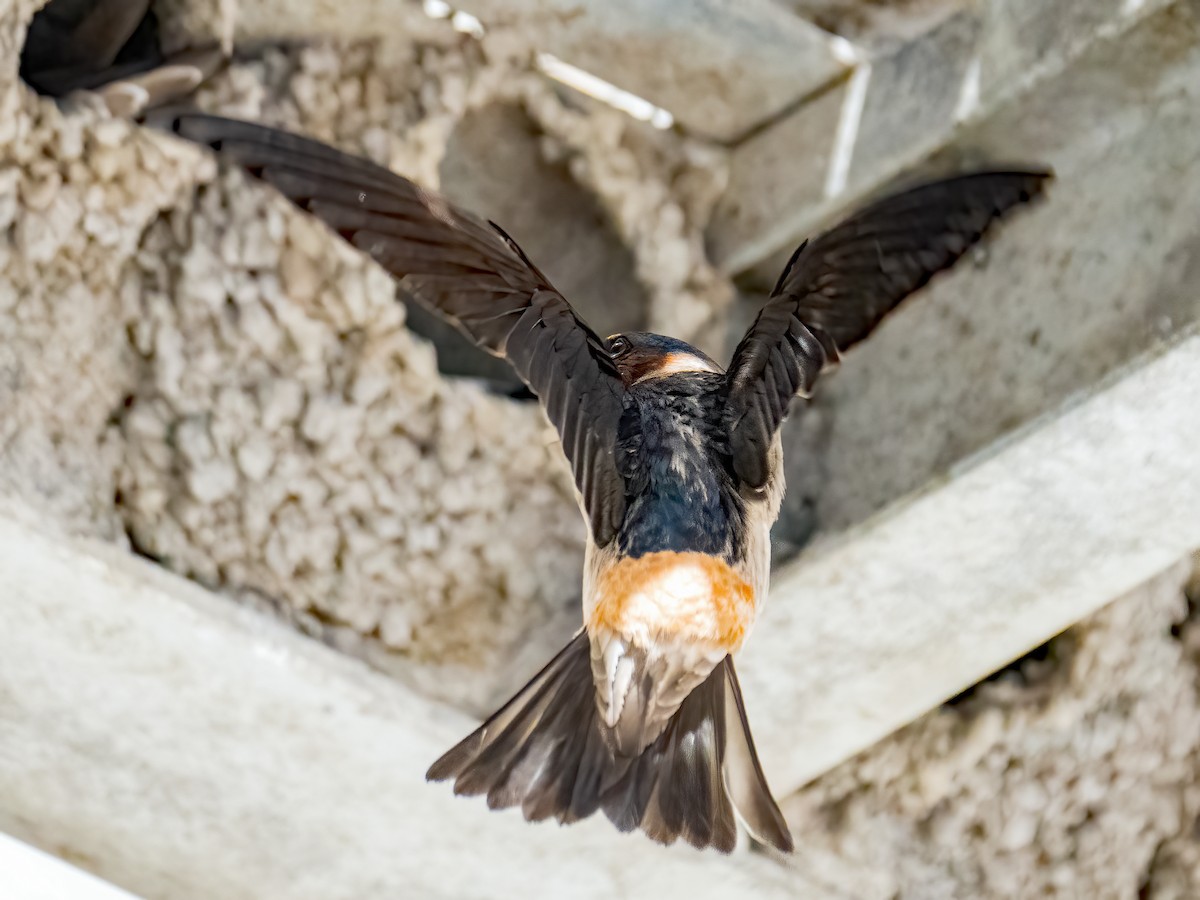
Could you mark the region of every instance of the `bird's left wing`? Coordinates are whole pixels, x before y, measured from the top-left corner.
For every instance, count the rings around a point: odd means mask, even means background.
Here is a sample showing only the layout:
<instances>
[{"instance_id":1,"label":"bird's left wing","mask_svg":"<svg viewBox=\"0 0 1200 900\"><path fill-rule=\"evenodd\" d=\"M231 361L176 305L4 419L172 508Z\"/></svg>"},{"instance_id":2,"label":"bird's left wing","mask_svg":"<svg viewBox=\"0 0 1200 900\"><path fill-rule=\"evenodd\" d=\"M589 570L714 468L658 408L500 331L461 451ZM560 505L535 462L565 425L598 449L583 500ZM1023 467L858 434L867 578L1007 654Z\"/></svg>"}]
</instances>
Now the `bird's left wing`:
<instances>
[{"instance_id":1,"label":"bird's left wing","mask_svg":"<svg viewBox=\"0 0 1200 900\"><path fill-rule=\"evenodd\" d=\"M450 320L481 347L507 359L544 406L562 441L596 543L603 546L614 537L625 512L624 482L615 465L616 434L623 407L624 388L604 341L595 334L505 232L383 167L306 138L254 124L200 114L184 113L151 118L151 123L208 146L270 184L395 275L412 294Z\"/></svg>"},{"instance_id":2,"label":"bird's left wing","mask_svg":"<svg viewBox=\"0 0 1200 900\"><path fill-rule=\"evenodd\" d=\"M782 273L771 296L736 349L726 377L726 419L735 473L746 487L761 488L769 475L768 453L793 396L809 394L823 368L837 360L838 353L866 337L882 317L941 270L951 266L1005 211L1040 194L1049 173L1026 171L985 171L925 184L881 200L796 250Z\"/></svg>"}]
</instances>

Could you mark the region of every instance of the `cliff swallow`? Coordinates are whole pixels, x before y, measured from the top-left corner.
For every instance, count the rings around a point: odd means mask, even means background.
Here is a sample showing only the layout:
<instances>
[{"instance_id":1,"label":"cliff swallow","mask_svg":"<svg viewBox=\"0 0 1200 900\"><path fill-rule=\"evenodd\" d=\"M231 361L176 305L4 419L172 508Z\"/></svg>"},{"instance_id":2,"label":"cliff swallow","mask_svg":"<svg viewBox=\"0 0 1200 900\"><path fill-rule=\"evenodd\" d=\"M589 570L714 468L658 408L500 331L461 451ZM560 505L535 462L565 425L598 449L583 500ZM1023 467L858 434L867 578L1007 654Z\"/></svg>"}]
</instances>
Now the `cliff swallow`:
<instances>
[{"instance_id":1,"label":"cliff swallow","mask_svg":"<svg viewBox=\"0 0 1200 900\"><path fill-rule=\"evenodd\" d=\"M429 780L453 780L456 794L485 795L491 808L519 806L527 819L573 822L602 810L621 831L638 828L663 844L682 839L728 852L736 843L735 813L756 838L786 852L794 843L757 758L733 664L768 596L770 531L784 494L779 427L794 396L809 396L819 376L903 299L960 257L1004 211L1039 194L1048 175L1038 171L984 171L930 183L881 200L795 251L760 314L736 348L728 369L682 340L655 334L596 335L507 233L385 169L300 137L249 124L185 113L167 123L177 134L212 147L269 183L397 276L412 291L490 352L506 358L541 401L572 467L588 535L583 586L583 626L565 648L491 718L432 765Z\"/></svg>"},{"instance_id":2,"label":"cliff swallow","mask_svg":"<svg viewBox=\"0 0 1200 900\"><path fill-rule=\"evenodd\" d=\"M193 91L225 62L224 54L215 43L164 54L159 39L158 21L149 0L51 0L32 19L22 52L20 76L43 96L63 97L80 90L95 92L115 116L133 117L159 106L176 102Z\"/></svg>"}]
</instances>

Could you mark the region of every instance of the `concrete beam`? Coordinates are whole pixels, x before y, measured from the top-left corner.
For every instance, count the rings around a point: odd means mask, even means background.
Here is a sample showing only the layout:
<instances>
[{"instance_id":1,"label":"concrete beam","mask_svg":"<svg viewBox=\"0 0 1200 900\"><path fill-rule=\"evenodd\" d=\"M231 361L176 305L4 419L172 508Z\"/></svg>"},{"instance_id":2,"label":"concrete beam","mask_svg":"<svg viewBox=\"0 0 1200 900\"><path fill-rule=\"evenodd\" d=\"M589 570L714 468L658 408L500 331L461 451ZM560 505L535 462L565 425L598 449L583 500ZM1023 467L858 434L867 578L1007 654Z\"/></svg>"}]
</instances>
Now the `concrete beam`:
<instances>
[{"instance_id":1,"label":"concrete beam","mask_svg":"<svg viewBox=\"0 0 1200 900\"><path fill-rule=\"evenodd\" d=\"M739 666L763 762L777 792L787 793L912 720L1200 548L1200 333L1189 336L1054 419L1037 421L983 456L960 464L944 483L890 509L840 537L812 546L801 559L776 575L765 620L751 638Z\"/></svg>"},{"instance_id":2,"label":"concrete beam","mask_svg":"<svg viewBox=\"0 0 1200 900\"><path fill-rule=\"evenodd\" d=\"M609 898L635 891L646 896L791 896L797 881L762 856L702 854L687 847L663 848L595 819L567 829L530 826L516 812L492 813L481 800L455 798L446 785L425 785L422 772L437 755L474 726L465 716L429 702L394 682L269 620L108 545L47 533L20 508L0 506L0 616L5 631L0 663L0 829L144 896L158 898L286 898L290 900L383 897L462 898L530 895ZM0 894L11 897L5 870L0 866ZM806 896L825 896L812 884Z\"/></svg>"},{"instance_id":3,"label":"concrete beam","mask_svg":"<svg viewBox=\"0 0 1200 900\"><path fill-rule=\"evenodd\" d=\"M515 22L537 47L670 111L679 123L694 133L725 141L736 139L844 72L845 64L837 60L828 34L767 0L464 0L463 5L485 22Z\"/></svg>"},{"instance_id":4,"label":"concrete beam","mask_svg":"<svg viewBox=\"0 0 1200 900\"><path fill-rule=\"evenodd\" d=\"M136 900L133 896L50 855L0 833L0 884L7 900L121 900Z\"/></svg>"},{"instance_id":5,"label":"concrete beam","mask_svg":"<svg viewBox=\"0 0 1200 900\"><path fill-rule=\"evenodd\" d=\"M797 243L907 170L961 142L970 147L970 130L1039 91L1098 43L1112 42L1173 6L1189 5L1181 0L986 0L945 18L930 31L878 57L860 61L848 77L743 142L732 152L730 184L707 234L711 256L724 270L737 274L761 265L760 280L769 283ZM1060 120L1026 122L1027 141L1012 141L1017 155L1009 161L1043 163L1056 161L1025 156L1050 134L1057 137L1074 124L1070 107L1063 107ZM1140 80L1178 64L1173 56L1132 59L1126 65L1130 78Z\"/></svg>"},{"instance_id":6,"label":"concrete beam","mask_svg":"<svg viewBox=\"0 0 1200 900\"><path fill-rule=\"evenodd\" d=\"M835 57L832 36L767 0L464 0L447 5L474 14L485 27L512 26L532 49L545 52L671 112L677 122L694 133L730 142L795 104L845 71L845 64ZM422 35L433 23L412 21L419 4L400 0L368 0L350 5L326 0L243 0L237 33L244 39L337 34L348 38L379 37L381 22L394 22L398 33Z\"/></svg>"}]
</instances>

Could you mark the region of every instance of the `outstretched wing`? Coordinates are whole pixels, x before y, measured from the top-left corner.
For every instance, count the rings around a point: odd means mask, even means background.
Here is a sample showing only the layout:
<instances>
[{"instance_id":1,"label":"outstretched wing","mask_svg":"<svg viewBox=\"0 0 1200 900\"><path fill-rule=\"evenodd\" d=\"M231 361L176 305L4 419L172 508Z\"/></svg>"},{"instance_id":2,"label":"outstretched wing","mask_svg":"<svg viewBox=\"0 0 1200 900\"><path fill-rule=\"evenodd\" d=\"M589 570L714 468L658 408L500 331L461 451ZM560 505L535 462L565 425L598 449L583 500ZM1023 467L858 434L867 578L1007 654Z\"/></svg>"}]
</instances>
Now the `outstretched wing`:
<instances>
[{"instance_id":1,"label":"outstretched wing","mask_svg":"<svg viewBox=\"0 0 1200 900\"><path fill-rule=\"evenodd\" d=\"M942 269L950 267L1005 211L1038 195L1050 175L1044 172L998 171L969 174L919 186L876 202L814 240L800 246L789 261L767 303L736 349L726 377L726 416L735 473L749 488L763 487L768 477L768 450L795 394L809 395L821 371L836 360L839 353L867 336L880 319Z\"/></svg>"},{"instance_id":2,"label":"outstretched wing","mask_svg":"<svg viewBox=\"0 0 1200 900\"><path fill-rule=\"evenodd\" d=\"M507 360L541 401L557 430L574 474L595 541L602 546L613 538L624 514L624 483L614 464L616 433L622 409L624 387L604 344L505 233L391 171L317 142L268 127L186 112L158 121L183 137L207 145L270 184L394 274L413 295L452 321L481 347Z\"/></svg>"}]
</instances>

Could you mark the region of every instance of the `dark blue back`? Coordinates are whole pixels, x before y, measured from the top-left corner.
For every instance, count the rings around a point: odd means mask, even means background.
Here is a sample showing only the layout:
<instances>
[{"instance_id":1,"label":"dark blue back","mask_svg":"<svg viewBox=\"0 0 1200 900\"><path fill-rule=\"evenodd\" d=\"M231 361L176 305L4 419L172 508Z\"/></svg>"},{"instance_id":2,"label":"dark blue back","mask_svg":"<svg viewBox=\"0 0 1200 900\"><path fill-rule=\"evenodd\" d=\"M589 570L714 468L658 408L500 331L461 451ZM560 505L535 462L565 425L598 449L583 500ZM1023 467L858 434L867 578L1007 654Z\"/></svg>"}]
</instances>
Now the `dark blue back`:
<instances>
[{"instance_id":1,"label":"dark blue back","mask_svg":"<svg viewBox=\"0 0 1200 900\"><path fill-rule=\"evenodd\" d=\"M706 373L680 373L631 387L618 437L617 465L626 482L626 516L617 537L620 553L635 557L658 551L697 551L719 556L731 562L739 555L745 504L735 491L730 474L728 443L721 421L719 397L722 375Z\"/></svg>"}]
</instances>

